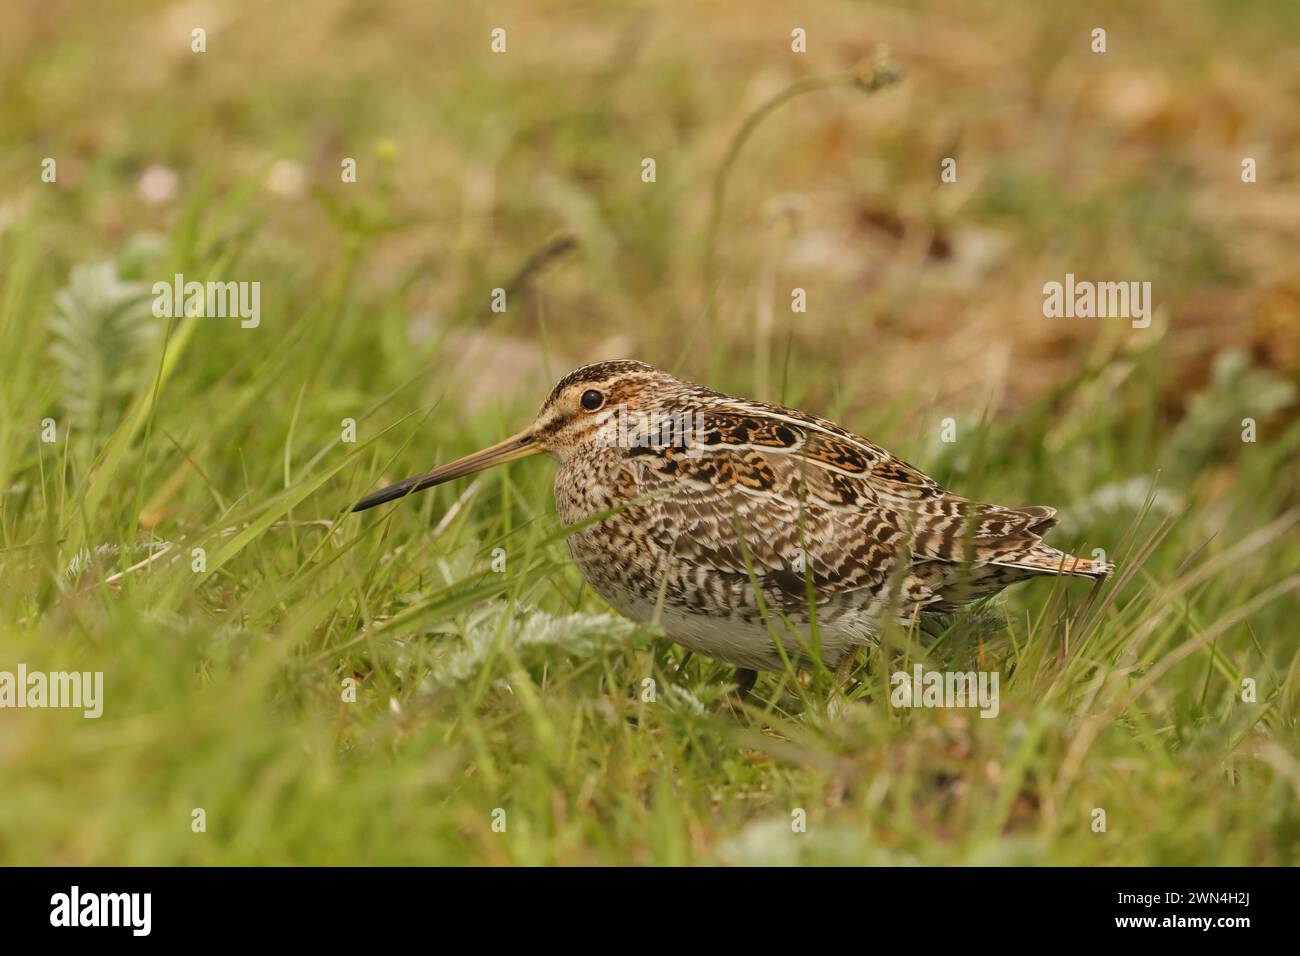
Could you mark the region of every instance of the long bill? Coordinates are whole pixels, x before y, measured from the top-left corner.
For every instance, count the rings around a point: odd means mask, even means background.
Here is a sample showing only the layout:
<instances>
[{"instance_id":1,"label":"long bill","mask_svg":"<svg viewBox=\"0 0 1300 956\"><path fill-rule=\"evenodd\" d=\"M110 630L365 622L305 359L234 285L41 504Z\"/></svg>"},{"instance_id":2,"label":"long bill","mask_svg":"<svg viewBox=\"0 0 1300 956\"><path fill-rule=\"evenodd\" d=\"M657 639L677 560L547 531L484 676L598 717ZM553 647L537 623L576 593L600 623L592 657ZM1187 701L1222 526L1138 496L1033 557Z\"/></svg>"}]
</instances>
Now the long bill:
<instances>
[{"instance_id":1,"label":"long bill","mask_svg":"<svg viewBox=\"0 0 1300 956\"><path fill-rule=\"evenodd\" d=\"M362 498L353 508L352 512L359 512L428 488L514 460L539 453L543 450L536 442L530 428L489 447L424 473L407 478L402 481Z\"/></svg>"}]
</instances>

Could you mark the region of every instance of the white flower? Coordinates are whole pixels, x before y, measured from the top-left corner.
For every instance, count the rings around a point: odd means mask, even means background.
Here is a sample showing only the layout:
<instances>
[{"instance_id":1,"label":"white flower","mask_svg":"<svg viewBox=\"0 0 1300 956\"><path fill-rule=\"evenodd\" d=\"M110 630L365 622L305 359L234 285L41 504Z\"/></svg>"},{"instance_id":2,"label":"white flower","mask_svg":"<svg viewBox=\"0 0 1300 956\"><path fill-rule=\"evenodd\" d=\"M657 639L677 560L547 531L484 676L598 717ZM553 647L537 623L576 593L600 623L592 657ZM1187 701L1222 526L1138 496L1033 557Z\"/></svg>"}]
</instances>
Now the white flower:
<instances>
[{"instance_id":1,"label":"white flower","mask_svg":"<svg viewBox=\"0 0 1300 956\"><path fill-rule=\"evenodd\" d=\"M172 201L176 197L180 182L179 175L169 167L158 164L153 164L146 168L138 181L137 190L141 198L150 205L159 205Z\"/></svg>"},{"instance_id":2,"label":"white flower","mask_svg":"<svg viewBox=\"0 0 1300 956\"><path fill-rule=\"evenodd\" d=\"M266 187L268 191L276 195L288 198L296 197L302 193L306 180L306 175L302 166L294 160L281 159L274 162L269 169L266 181Z\"/></svg>"}]
</instances>

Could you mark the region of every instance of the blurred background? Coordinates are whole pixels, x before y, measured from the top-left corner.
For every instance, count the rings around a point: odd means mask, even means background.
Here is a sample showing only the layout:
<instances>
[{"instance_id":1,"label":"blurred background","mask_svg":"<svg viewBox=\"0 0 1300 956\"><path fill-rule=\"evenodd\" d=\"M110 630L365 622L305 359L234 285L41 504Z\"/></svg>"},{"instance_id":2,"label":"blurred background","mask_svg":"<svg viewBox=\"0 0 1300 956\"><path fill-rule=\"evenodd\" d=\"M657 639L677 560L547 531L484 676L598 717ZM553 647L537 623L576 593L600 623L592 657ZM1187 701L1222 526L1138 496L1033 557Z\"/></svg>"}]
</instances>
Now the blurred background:
<instances>
[{"instance_id":1,"label":"blurred background","mask_svg":"<svg viewBox=\"0 0 1300 956\"><path fill-rule=\"evenodd\" d=\"M8 0L0 15L0 666L100 668L109 684L102 721L34 710L0 717L0 860L31 862L1294 862L1300 845L1294 507L1300 500L1300 3L1257 0L1122 2L529 2ZM997 722L863 705L841 724L808 724L791 692L760 685L783 709L758 731L738 731L722 702L730 669L692 658L615 619L582 585L555 530L548 465L520 466L421 495L391 516L336 521L361 494L521 428L560 376L583 361L634 356L722 390L798 406L865 434L971 498L1061 507L1060 548L1109 548L1130 576L1081 651L1042 581L1009 591L1007 620L943 645L951 666L1017 661ZM1070 273L1082 280L1151 282L1155 313L1147 329L1121 319L1044 318L1043 286ZM180 272L188 279L260 282L261 321L155 319L148 289ZM651 713L628 692L649 672L681 692ZM788 846L789 806L808 806L819 839ZM901 81L870 94L855 82L888 55ZM1112 808L1114 838L1076 835L1096 805ZM1168 668L1138 703L1122 696L1155 658ZM495 806L521 815L508 843L488 829ZM483 575L483 553L504 541L510 574ZM1241 676L1258 677L1262 711L1239 706ZM1073 721L1092 711L1104 716L1091 749ZM190 838L193 807L209 809L209 840ZM357 707L339 705L340 678L361 684Z\"/></svg>"},{"instance_id":2,"label":"blurred background","mask_svg":"<svg viewBox=\"0 0 1300 956\"><path fill-rule=\"evenodd\" d=\"M1176 418L1209 378L1214 354L1235 347L1254 365L1294 378L1300 365L1300 8L1272 2L1063 3L517 3L457 4L326 0L296 3L9 3L0 17L3 83L0 229L17 229L38 206L42 277L57 283L75 263L136 248L173 231L197 193L250 210L251 216L205 229L206 253L238 245L238 276L261 280L270 318L258 345L283 341L296 321L365 323L383 360L400 373L445 353L430 393L471 406L523 394L534 404L562 372L583 361L632 354L698 377L719 370L713 356L726 355L725 384L773 397L785 357L805 372L801 400L846 409L898 400L907 409L1007 410L1043 395L1087 364L1168 338L1162 413ZM690 338L708 298L703 282L713 177L738 126L760 105L802 78L850 70L870 61L883 44L907 78L875 97L841 87L793 99L760 124L734 164L716 241L718 317L707 344ZM1151 281L1160 318L1146 331L1115 321L1042 318L1042 285L1069 272L1086 279ZM575 251L524 277L504 316L486 313L488 296L558 234L576 238ZM348 283L340 315L312 314L323 288ZM238 364L243 337L209 333L210 344ZM48 189L35 175L43 156L58 158L58 183ZM807 289L808 313L791 315L788 289ZM957 158L958 182L940 183L940 161ZM1091 53L1091 29L1107 29L1108 53ZM357 160L357 184L339 181L343 157ZM491 52L491 29L506 28L507 53ZM1242 158L1257 160L1258 182L1242 184ZM191 52L192 28L206 29L207 53ZM807 53L791 52L793 28L806 29ZM641 181L642 158L656 159L656 183Z\"/></svg>"}]
</instances>

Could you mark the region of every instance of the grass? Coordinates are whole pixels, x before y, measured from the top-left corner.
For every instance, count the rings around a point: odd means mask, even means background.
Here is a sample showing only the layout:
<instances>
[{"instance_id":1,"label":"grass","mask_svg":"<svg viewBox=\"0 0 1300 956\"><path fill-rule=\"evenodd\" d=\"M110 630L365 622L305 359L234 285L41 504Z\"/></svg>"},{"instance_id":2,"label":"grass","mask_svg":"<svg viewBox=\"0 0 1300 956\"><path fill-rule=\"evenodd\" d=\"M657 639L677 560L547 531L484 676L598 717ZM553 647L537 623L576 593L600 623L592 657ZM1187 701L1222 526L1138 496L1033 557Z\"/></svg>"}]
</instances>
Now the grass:
<instances>
[{"instance_id":1,"label":"grass","mask_svg":"<svg viewBox=\"0 0 1300 956\"><path fill-rule=\"evenodd\" d=\"M789 36L776 4L755 20L708 9L688 34L641 5L534 12L510 7L512 55L489 60L486 13L411 21L399 4L334 4L310 18L235 4L202 59L171 43L149 3L58 19L52 32L7 11L4 178L0 223L0 667L104 672L104 717L89 721L68 710L0 710L0 862L46 864L580 864L584 863L1295 864L1300 853L1298 423L1286 229L1222 200L1240 145L1181 117L1206 95L1276 150L1265 197L1294 197L1296 136L1263 92L1300 88L1272 7L1251 7L1229 34L1217 78L1152 93L1147 120L1108 117L1093 85L1175 75L1223 25L1218 4L1177 4L1179 29L1153 33L1147 12L1111 11L1117 59L1103 68L1074 49L1083 8L1049 21L1036 9L829 6L811 22L809 63L779 60L754 22ZM844 690L788 675L764 675L748 708L730 699L731 671L615 616L571 565L550 497L551 463L528 461L355 517L346 511L363 492L495 441L527 422L553 379L580 360L634 354L729 391L790 401L868 435L968 497L1061 507L1055 545L1107 552L1120 571L1091 601L1088 584L1036 580L925 632L889 629ZM682 349L712 290L703 280L713 174L746 116L798 78L850 69L871 47L888 40L906 74L896 91L812 93L761 122L736 160L718 229L716 313L706 335ZM1062 329L1040 318L1037 289L1069 268L1175 288L1151 330L1104 322ZM262 321L152 318L149 285L174 275L262 282ZM1000 712L890 707L888 676L914 665L1000 672ZM954 137L962 142L962 200L935 191L931 158ZM1035 54L993 75L964 32L1006 51L1035 40ZM180 171L175 195L147 203L138 178L154 162ZM307 179L267 190L268 169L287 156ZM784 289L807 287L811 312L788 319ZM1121 58L1126 28L1145 38L1147 62ZM338 156L357 155L359 182L339 183ZM45 155L59 157L59 183L38 181ZM1134 163L1174 170L1153 189ZM639 180L645 154L659 156L657 183ZM493 287L509 289L505 314L488 309ZM945 417L957 421L957 442L937 440ZM271 58L291 29L301 49ZM254 97L246 75L259 62L266 71ZM1242 418L1257 420L1257 441L1242 442Z\"/></svg>"}]
</instances>

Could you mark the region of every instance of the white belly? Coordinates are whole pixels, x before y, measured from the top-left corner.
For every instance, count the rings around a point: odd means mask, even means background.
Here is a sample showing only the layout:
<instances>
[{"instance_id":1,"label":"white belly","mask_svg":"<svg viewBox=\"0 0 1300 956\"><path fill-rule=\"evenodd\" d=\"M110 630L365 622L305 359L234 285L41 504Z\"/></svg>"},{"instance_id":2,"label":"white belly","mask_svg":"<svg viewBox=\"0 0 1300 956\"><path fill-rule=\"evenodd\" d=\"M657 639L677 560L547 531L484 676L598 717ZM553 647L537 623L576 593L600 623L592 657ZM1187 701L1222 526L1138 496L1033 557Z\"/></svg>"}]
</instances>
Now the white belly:
<instances>
[{"instance_id":1,"label":"white belly","mask_svg":"<svg viewBox=\"0 0 1300 956\"><path fill-rule=\"evenodd\" d=\"M814 655L807 633L797 634L779 618L772 621L770 629L761 622L751 622L736 618L723 618L694 613L680 608L661 607L656 621L668 638L695 652L741 667L760 670L783 670L785 666L772 634L779 638L786 657L793 665L814 660ZM849 622L843 619L819 627L822 661L829 667L835 667L850 648L870 643L875 629L874 622L864 618ZM621 613L639 623L655 622L655 605L621 594L603 595Z\"/></svg>"}]
</instances>

